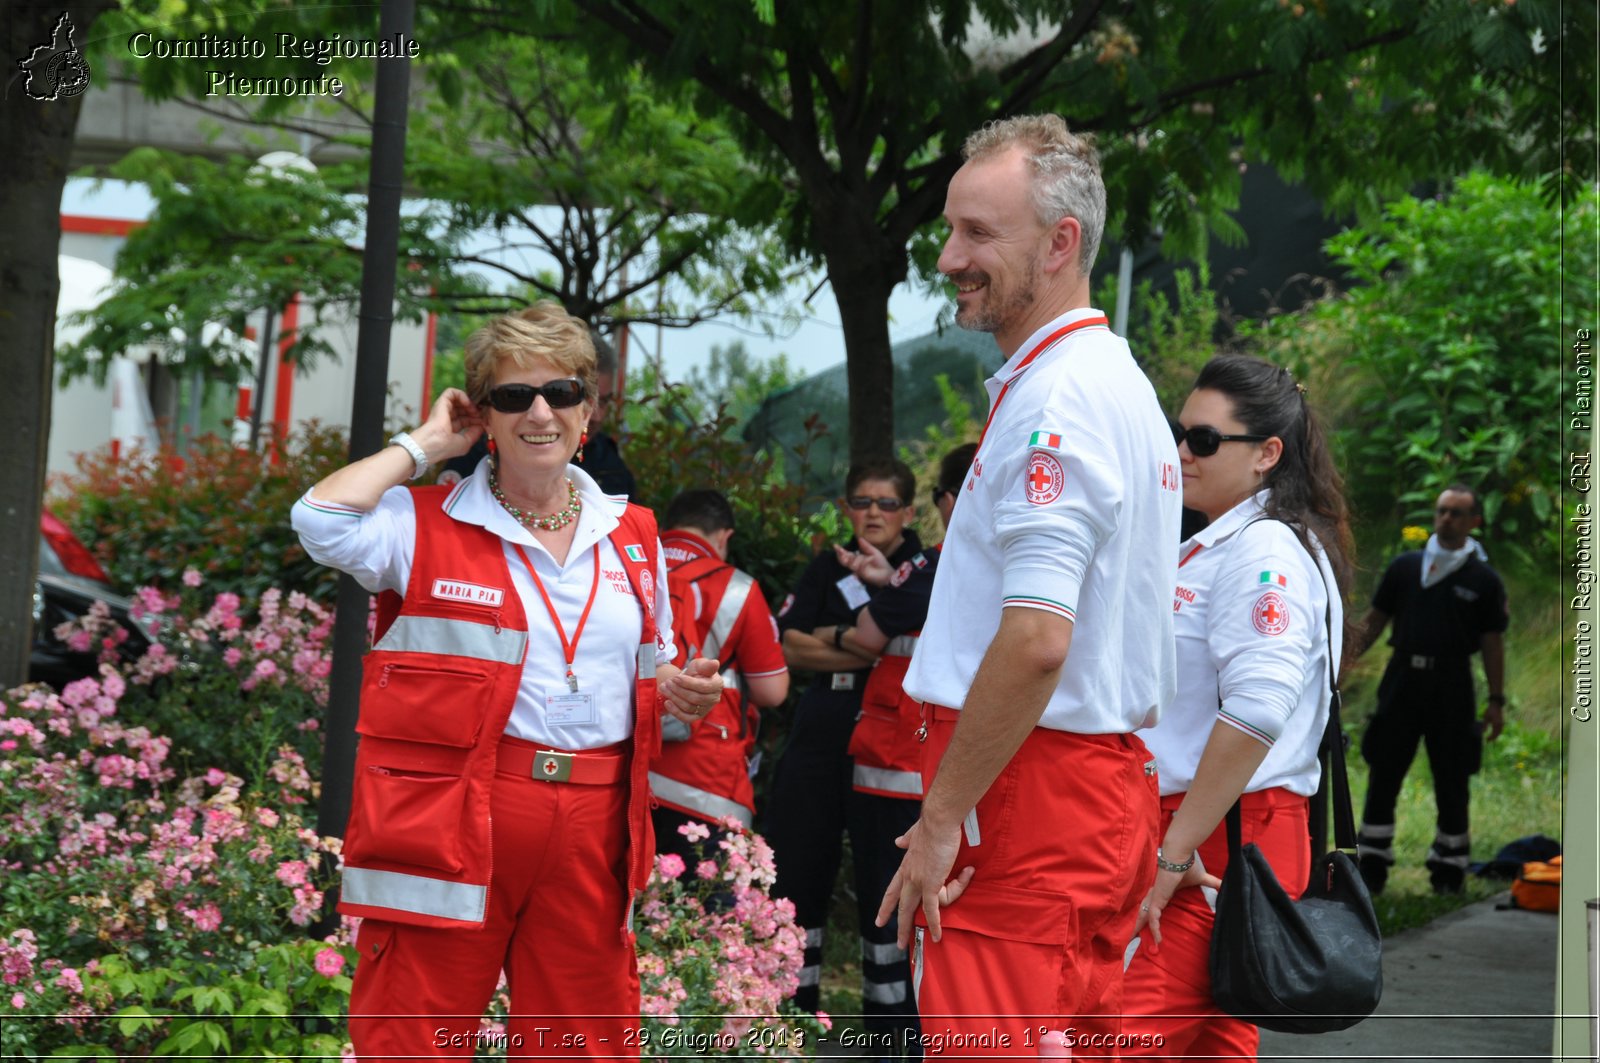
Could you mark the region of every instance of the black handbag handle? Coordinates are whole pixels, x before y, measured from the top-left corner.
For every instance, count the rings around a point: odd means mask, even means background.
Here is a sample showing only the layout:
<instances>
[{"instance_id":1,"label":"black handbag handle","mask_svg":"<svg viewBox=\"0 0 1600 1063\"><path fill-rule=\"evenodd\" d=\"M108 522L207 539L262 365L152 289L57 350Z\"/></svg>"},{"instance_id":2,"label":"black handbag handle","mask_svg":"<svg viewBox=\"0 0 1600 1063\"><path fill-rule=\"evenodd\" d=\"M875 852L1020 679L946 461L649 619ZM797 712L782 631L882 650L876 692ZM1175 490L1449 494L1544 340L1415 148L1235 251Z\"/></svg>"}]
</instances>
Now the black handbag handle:
<instances>
[{"instance_id":1,"label":"black handbag handle","mask_svg":"<svg viewBox=\"0 0 1600 1063\"><path fill-rule=\"evenodd\" d=\"M1335 849L1353 849L1356 845L1356 831L1345 759L1345 744L1341 718L1341 697L1337 684L1333 653L1331 614L1332 591L1314 554L1306 548L1325 587L1325 627L1327 632L1328 672L1330 694L1328 719L1318 752L1322 769L1318 786L1312 800L1312 852L1315 857L1325 842L1325 814L1318 811L1324 809L1330 781L1333 795ZM1237 859L1242 848L1241 805L1237 798L1226 816L1230 861ZM1263 516L1249 522L1274 519Z\"/></svg>"}]
</instances>

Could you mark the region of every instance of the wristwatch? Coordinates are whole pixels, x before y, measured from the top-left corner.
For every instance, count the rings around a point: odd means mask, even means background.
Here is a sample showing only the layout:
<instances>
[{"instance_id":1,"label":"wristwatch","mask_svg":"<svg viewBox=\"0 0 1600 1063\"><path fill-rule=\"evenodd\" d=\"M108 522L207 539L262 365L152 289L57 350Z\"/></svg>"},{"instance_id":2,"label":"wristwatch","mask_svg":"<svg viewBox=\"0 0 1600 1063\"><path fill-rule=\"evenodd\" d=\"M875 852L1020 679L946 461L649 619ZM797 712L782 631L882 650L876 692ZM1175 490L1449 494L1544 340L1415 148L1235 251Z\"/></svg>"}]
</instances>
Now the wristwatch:
<instances>
[{"instance_id":1,"label":"wristwatch","mask_svg":"<svg viewBox=\"0 0 1600 1063\"><path fill-rule=\"evenodd\" d=\"M390 438L389 445L398 445L407 452L414 462L414 470L409 479L414 480L421 478L428 470L430 463L424 449L407 433L401 432Z\"/></svg>"},{"instance_id":2,"label":"wristwatch","mask_svg":"<svg viewBox=\"0 0 1600 1063\"><path fill-rule=\"evenodd\" d=\"M843 623L835 625L833 640L834 647L839 650L843 650L842 641L844 633L848 630L850 625Z\"/></svg>"}]
</instances>

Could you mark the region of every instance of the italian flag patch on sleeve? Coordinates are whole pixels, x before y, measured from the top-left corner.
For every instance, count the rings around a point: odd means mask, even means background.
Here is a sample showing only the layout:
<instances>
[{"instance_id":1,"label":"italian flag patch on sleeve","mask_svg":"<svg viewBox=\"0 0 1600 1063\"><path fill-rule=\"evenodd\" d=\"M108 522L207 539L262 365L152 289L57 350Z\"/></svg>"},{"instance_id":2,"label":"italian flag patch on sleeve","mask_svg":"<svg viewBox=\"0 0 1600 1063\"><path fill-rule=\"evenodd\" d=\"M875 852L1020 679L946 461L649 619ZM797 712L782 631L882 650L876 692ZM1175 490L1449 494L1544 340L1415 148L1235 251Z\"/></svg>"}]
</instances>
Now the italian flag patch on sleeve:
<instances>
[{"instance_id":1,"label":"italian flag patch on sleeve","mask_svg":"<svg viewBox=\"0 0 1600 1063\"><path fill-rule=\"evenodd\" d=\"M643 562L646 560L642 545L626 545L625 552L629 560L633 562Z\"/></svg>"},{"instance_id":2,"label":"italian flag patch on sleeve","mask_svg":"<svg viewBox=\"0 0 1600 1063\"><path fill-rule=\"evenodd\" d=\"M1061 446L1062 438L1058 433L1043 431L1037 431L1030 436L1029 447L1041 447L1057 449Z\"/></svg>"},{"instance_id":3,"label":"italian flag patch on sleeve","mask_svg":"<svg viewBox=\"0 0 1600 1063\"><path fill-rule=\"evenodd\" d=\"M1287 583L1287 577L1280 573L1268 571L1261 571L1258 582L1260 584L1269 584L1281 587L1286 587Z\"/></svg>"}]
</instances>

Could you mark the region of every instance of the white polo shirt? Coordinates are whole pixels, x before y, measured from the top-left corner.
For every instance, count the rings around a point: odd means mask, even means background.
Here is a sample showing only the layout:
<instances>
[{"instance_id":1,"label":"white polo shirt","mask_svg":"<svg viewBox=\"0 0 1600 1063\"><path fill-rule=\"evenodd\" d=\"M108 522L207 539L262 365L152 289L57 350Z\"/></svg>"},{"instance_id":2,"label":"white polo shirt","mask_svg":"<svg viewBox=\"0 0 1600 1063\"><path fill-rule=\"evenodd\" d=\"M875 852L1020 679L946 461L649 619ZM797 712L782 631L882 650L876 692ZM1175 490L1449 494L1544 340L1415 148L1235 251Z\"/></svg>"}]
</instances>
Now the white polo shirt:
<instances>
[{"instance_id":1,"label":"white polo shirt","mask_svg":"<svg viewBox=\"0 0 1600 1063\"><path fill-rule=\"evenodd\" d=\"M529 637L522 682L506 733L529 741L574 750L596 748L624 740L632 734L634 687L642 628L641 613L610 535L627 504L624 498L605 495L591 477L576 465L566 468L582 499L575 538L562 565L493 498L487 482L487 459L448 495L443 507L454 518L483 527L500 537L513 583L528 619ZM402 486L386 491L375 509L366 513L320 501L309 491L292 508L291 522L312 559L350 574L367 590L405 592L411 571L416 522L412 493ZM536 570L570 640L594 585L596 556L601 570L593 608L579 639L573 666L581 692L594 694L593 718L585 722L551 723L545 697L567 693L566 664L559 636L517 544ZM655 612L663 644L657 649L658 666L674 659L666 564L658 541Z\"/></svg>"},{"instance_id":2,"label":"white polo shirt","mask_svg":"<svg viewBox=\"0 0 1600 1063\"><path fill-rule=\"evenodd\" d=\"M1317 564L1285 523L1261 519L1266 492L1245 500L1179 547L1176 589L1172 605L1177 649L1179 687L1175 701L1157 726L1139 735L1156 756L1162 795L1187 792L1212 729L1219 722L1240 730L1269 746L1268 754L1245 788L1248 793L1279 786L1304 796L1314 793L1319 777L1318 750L1327 719L1329 696L1329 641L1326 611L1331 590L1332 655L1336 662L1342 649L1343 612L1336 581L1319 543Z\"/></svg>"},{"instance_id":3,"label":"white polo shirt","mask_svg":"<svg viewBox=\"0 0 1600 1063\"><path fill-rule=\"evenodd\" d=\"M1174 668L1170 600L1181 509L1177 450L1153 389L1122 340L1109 331L1100 312L1085 308L1068 312L1030 337L987 384L991 400L990 422L954 509L925 624L904 687L916 699L960 709L1006 608L1039 608L1073 620L1074 630L1067 661L1039 725L1079 733L1126 733L1155 722L1174 693ZM1043 342L1069 324L1081 326L1030 359Z\"/></svg>"}]
</instances>

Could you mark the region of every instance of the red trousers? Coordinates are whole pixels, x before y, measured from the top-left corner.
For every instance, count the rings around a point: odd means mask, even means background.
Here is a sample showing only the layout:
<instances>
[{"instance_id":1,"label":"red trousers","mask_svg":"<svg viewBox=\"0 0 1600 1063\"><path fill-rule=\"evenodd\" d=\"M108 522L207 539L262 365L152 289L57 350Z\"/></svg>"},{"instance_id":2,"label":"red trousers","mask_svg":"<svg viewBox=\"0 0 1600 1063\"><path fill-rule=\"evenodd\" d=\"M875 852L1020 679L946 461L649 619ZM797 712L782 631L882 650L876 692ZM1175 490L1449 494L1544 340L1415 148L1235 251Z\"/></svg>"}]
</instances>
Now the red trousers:
<instances>
[{"instance_id":1,"label":"red trousers","mask_svg":"<svg viewBox=\"0 0 1600 1063\"><path fill-rule=\"evenodd\" d=\"M1038 1054L1041 1031L1071 1029L1080 1043L1114 1041L1120 1029L1124 953L1140 903L1153 880L1158 804L1152 757L1134 735L1085 735L1040 728L1034 730L976 807L977 845L967 829L954 868L976 867L970 887L956 903L941 910L942 940L933 942L920 912L914 974L925 1055L946 1059ZM924 779L931 779L955 729L954 712L934 708L923 768ZM1079 1048L1079 1056L1102 1054L1101 1048Z\"/></svg>"},{"instance_id":2,"label":"red trousers","mask_svg":"<svg viewBox=\"0 0 1600 1063\"><path fill-rule=\"evenodd\" d=\"M1211 1062L1256 1060L1260 1033L1255 1026L1222 1013L1213 1002L1208 968L1214 914L1199 888L1180 889L1161 915L1162 942L1157 954L1147 931L1126 973L1124 1030L1140 1035L1123 1055L1165 1058L1203 1058ZM1298 898L1304 891L1310 871L1308 798L1280 788L1245 794L1241 800L1242 842L1254 842L1262 851L1289 897ZM1198 849L1206 870L1221 877L1229 857L1225 821ZM1164 833L1184 795L1163 797L1161 829Z\"/></svg>"},{"instance_id":3,"label":"red trousers","mask_svg":"<svg viewBox=\"0 0 1600 1063\"><path fill-rule=\"evenodd\" d=\"M556 783L497 773L492 793L493 864L485 926L475 930L426 928L367 918L358 931L359 958L352 988L350 1032L357 1055L363 1060L421 1057L471 1059L484 1041L479 1022L504 969L510 994L510 1019L500 1043L509 1058L638 1056L637 1039L624 1036L639 1024L640 989L632 943L622 931L629 899L625 883L627 785Z\"/></svg>"}]
</instances>

